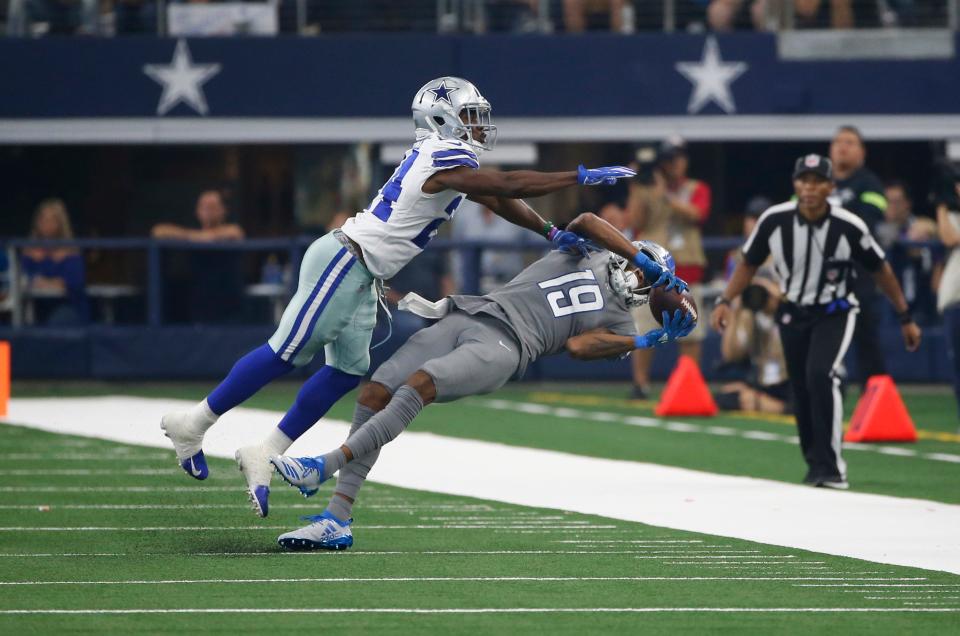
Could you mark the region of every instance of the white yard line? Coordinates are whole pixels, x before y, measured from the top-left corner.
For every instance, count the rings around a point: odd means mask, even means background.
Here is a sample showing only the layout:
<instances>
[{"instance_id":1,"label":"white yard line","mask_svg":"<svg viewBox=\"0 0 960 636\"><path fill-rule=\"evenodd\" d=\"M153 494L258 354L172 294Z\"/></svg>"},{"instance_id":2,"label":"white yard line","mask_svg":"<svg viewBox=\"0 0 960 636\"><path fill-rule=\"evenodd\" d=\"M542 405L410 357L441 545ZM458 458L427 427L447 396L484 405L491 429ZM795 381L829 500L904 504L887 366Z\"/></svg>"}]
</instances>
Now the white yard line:
<instances>
[{"instance_id":1,"label":"white yard line","mask_svg":"<svg viewBox=\"0 0 960 636\"><path fill-rule=\"evenodd\" d=\"M886 563L960 573L960 506L930 501L811 488L774 481L722 475L643 463L612 460L407 431L385 449L371 476L377 481L403 487L543 508L560 509L659 526ZM162 448L169 444L157 425L162 413L189 406L186 401L117 397L11 400L7 421L50 431ZM278 412L239 408L224 416L205 438L205 450L210 456L231 458L237 447L258 441L278 422ZM300 439L290 451L295 454L322 453L341 444L349 429L348 423L326 419ZM659 419L637 418L649 426L659 426ZM567 416L574 417L577 409L566 409Z\"/></svg>"},{"instance_id":2,"label":"white yard line","mask_svg":"<svg viewBox=\"0 0 960 636\"><path fill-rule=\"evenodd\" d=\"M816 607L808 608L800 607L768 608L746 607L634 607L612 608L601 607L549 608L395 608L179 608L157 609L153 608L131 609L36 609L0 610L0 615L29 615L36 614L59 615L113 615L136 614L291 614L310 613L314 614L365 613L388 614L496 614L605 613L820 613L943 613L960 612L960 608L925 608Z\"/></svg>"},{"instance_id":3,"label":"white yard line","mask_svg":"<svg viewBox=\"0 0 960 636\"><path fill-rule=\"evenodd\" d=\"M193 584L250 584L273 583L368 583L383 582L387 583L456 582L498 583L505 582L689 582L693 581L708 582L761 582L798 580L794 577L654 577L632 576L608 577L575 577L565 576L543 577L515 576L498 576L478 577L336 577L308 578L188 579L122 580L71 580L49 581L14 581L0 582L0 586L115 585L170 585Z\"/></svg>"}]
</instances>

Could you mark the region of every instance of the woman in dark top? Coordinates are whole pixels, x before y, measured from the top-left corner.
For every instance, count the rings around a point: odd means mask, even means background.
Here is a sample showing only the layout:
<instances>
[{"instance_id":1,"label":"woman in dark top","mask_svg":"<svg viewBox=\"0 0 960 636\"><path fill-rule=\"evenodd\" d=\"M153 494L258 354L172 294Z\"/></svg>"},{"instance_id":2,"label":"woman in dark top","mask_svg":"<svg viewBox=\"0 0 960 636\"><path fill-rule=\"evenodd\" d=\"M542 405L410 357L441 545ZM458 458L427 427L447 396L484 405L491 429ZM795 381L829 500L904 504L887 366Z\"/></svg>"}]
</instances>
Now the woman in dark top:
<instances>
[{"instance_id":1,"label":"woman in dark top","mask_svg":"<svg viewBox=\"0 0 960 636\"><path fill-rule=\"evenodd\" d=\"M82 256L76 249L65 247L31 247L24 249L21 260L23 271L27 279L27 293L35 297L38 323L53 326L75 325L86 323L89 317L89 307L85 291L85 270ZM66 240L74 237L65 205L60 199L46 199L39 204L34 215L30 238L38 240Z\"/></svg>"}]
</instances>

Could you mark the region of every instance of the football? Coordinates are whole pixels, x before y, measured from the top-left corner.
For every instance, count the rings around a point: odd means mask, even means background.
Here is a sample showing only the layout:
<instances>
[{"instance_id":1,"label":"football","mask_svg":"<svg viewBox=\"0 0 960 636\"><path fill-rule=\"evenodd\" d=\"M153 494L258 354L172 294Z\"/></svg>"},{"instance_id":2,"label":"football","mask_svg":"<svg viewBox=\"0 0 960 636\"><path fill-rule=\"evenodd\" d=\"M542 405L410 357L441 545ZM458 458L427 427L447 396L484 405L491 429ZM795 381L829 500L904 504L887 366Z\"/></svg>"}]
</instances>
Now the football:
<instances>
[{"instance_id":1,"label":"football","mask_svg":"<svg viewBox=\"0 0 960 636\"><path fill-rule=\"evenodd\" d=\"M699 319L698 309L694 300L689 292L678 293L674 288L666 292L662 286L653 288L650 293L649 306L654 317L662 326L662 312L667 311L671 316L675 310L679 309L685 314L691 314L695 324Z\"/></svg>"}]
</instances>

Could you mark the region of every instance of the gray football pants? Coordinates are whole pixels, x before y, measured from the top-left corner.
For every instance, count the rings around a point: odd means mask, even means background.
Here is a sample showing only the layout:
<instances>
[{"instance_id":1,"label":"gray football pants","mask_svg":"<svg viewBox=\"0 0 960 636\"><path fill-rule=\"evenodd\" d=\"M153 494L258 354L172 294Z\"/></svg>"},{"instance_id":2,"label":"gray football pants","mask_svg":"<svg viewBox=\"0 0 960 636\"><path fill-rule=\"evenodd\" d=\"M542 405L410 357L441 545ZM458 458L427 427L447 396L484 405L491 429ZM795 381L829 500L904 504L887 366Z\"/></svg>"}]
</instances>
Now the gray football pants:
<instances>
[{"instance_id":1,"label":"gray football pants","mask_svg":"<svg viewBox=\"0 0 960 636\"><path fill-rule=\"evenodd\" d=\"M519 346L511 331L500 321L486 315L473 316L460 311L455 311L432 326L416 333L386 362L379 367L371 380L385 386L392 396L415 371L422 369L431 376L437 389L437 401L452 401L465 396L489 393L504 385L516 371L520 361ZM379 449L356 458L339 471L336 492L354 499L379 455ZM356 434L374 413L367 411L359 422L360 405L350 435Z\"/></svg>"},{"instance_id":2,"label":"gray football pants","mask_svg":"<svg viewBox=\"0 0 960 636\"><path fill-rule=\"evenodd\" d=\"M485 315L472 315L456 309L434 325L416 333L387 361L381 365L373 375L372 380L385 386L392 395L415 371L422 370L432 377L437 390L436 402L448 402L467 396L489 393L503 386L515 374L520 362L520 346L512 332L501 320Z\"/></svg>"}]
</instances>

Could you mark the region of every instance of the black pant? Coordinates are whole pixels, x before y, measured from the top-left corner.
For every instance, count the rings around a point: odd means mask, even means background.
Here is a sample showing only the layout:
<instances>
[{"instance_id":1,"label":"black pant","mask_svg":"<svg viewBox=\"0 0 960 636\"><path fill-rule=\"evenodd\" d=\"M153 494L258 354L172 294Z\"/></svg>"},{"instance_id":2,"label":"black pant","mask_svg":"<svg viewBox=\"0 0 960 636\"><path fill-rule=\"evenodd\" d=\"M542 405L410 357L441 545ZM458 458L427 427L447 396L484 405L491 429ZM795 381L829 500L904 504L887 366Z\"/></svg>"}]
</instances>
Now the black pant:
<instances>
[{"instance_id":1,"label":"black pant","mask_svg":"<svg viewBox=\"0 0 960 636\"><path fill-rule=\"evenodd\" d=\"M857 364L862 387L865 389L867 381L871 376L886 374L886 367L877 327L881 322L879 302L880 296L873 278L862 267L858 267L857 272L858 277L853 284L853 291L860 304L860 312L854 334Z\"/></svg>"},{"instance_id":2,"label":"black pant","mask_svg":"<svg viewBox=\"0 0 960 636\"><path fill-rule=\"evenodd\" d=\"M857 308L827 313L824 307L806 308L784 302L778 315L778 323L790 382L793 389L794 410L802 452L809 468L807 480L846 478L846 468L841 453L843 407L840 389L839 367L852 339L857 313Z\"/></svg>"}]
</instances>

